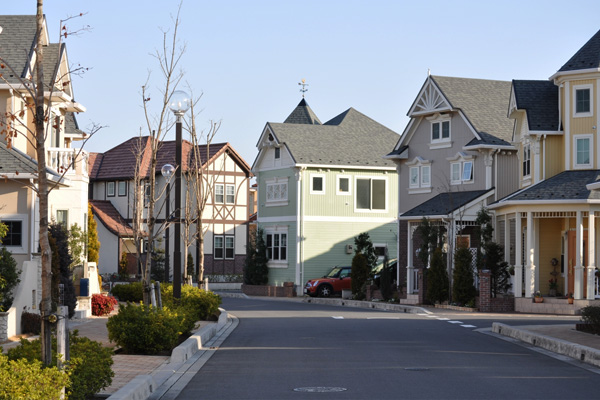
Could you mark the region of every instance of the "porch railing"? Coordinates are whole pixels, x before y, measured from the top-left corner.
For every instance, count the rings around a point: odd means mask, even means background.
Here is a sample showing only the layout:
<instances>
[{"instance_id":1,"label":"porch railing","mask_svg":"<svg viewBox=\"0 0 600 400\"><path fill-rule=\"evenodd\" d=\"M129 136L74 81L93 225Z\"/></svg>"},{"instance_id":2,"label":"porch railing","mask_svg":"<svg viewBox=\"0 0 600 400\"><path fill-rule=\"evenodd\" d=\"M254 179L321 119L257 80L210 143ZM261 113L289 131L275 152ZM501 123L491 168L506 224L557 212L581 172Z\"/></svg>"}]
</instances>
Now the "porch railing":
<instances>
[{"instance_id":1,"label":"porch railing","mask_svg":"<svg viewBox=\"0 0 600 400\"><path fill-rule=\"evenodd\" d=\"M47 148L46 161L47 166L58 172L60 174L65 173L65 175L78 175L88 176L88 153L79 149L65 148Z\"/></svg>"}]
</instances>

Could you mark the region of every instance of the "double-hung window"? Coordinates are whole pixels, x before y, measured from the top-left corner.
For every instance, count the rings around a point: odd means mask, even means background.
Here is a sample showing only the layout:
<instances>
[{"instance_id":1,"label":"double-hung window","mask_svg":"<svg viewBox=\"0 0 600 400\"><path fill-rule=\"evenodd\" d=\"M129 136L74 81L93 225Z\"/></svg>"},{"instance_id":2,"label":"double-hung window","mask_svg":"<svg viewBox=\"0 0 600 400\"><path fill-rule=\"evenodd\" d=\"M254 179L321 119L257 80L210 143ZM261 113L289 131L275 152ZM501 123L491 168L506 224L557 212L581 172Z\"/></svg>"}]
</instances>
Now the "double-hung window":
<instances>
[{"instance_id":1,"label":"double-hung window","mask_svg":"<svg viewBox=\"0 0 600 400\"><path fill-rule=\"evenodd\" d=\"M223 259L224 251L224 237L222 236L214 236L214 242L213 255L214 259Z\"/></svg>"},{"instance_id":2,"label":"double-hung window","mask_svg":"<svg viewBox=\"0 0 600 400\"><path fill-rule=\"evenodd\" d=\"M310 193L313 194L325 194L325 176L321 174L311 174L310 176L311 182Z\"/></svg>"},{"instance_id":3,"label":"double-hung window","mask_svg":"<svg viewBox=\"0 0 600 400\"><path fill-rule=\"evenodd\" d=\"M127 181L118 181L117 188L118 192L118 196L120 196L122 197L127 195Z\"/></svg>"},{"instance_id":4,"label":"double-hung window","mask_svg":"<svg viewBox=\"0 0 600 400\"><path fill-rule=\"evenodd\" d=\"M61 225L66 229L68 228L68 210L57 210L56 214L57 216L57 220L56 222Z\"/></svg>"},{"instance_id":5,"label":"double-hung window","mask_svg":"<svg viewBox=\"0 0 600 400\"><path fill-rule=\"evenodd\" d=\"M587 117L593 115L593 98L592 94L593 86L594 85L589 84L585 85L574 85L573 90L574 102L573 100L574 117Z\"/></svg>"},{"instance_id":6,"label":"double-hung window","mask_svg":"<svg viewBox=\"0 0 600 400\"><path fill-rule=\"evenodd\" d=\"M445 141L450 140L450 121L441 121L437 122L432 122L431 129L431 141L434 142Z\"/></svg>"},{"instance_id":7,"label":"double-hung window","mask_svg":"<svg viewBox=\"0 0 600 400\"><path fill-rule=\"evenodd\" d=\"M113 181L111 181L106 183L106 193L107 197L114 197L115 195L115 182Z\"/></svg>"},{"instance_id":8,"label":"double-hung window","mask_svg":"<svg viewBox=\"0 0 600 400\"><path fill-rule=\"evenodd\" d=\"M6 236L2 240L2 245L9 247L18 247L22 246L23 240L23 221L17 220L2 220L2 223L6 225L8 229Z\"/></svg>"},{"instance_id":9,"label":"double-hung window","mask_svg":"<svg viewBox=\"0 0 600 400\"><path fill-rule=\"evenodd\" d=\"M287 233L267 233L266 238L267 256L269 260L279 261L283 261L287 260Z\"/></svg>"},{"instance_id":10,"label":"double-hung window","mask_svg":"<svg viewBox=\"0 0 600 400\"><path fill-rule=\"evenodd\" d=\"M226 185L226 203L229 204L234 204L235 202L235 186L233 185Z\"/></svg>"},{"instance_id":11,"label":"double-hung window","mask_svg":"<svg viewBox=\"0 0 600 400\"><path fill-rule=\"evenodd\" d=\"M222 204L224 203L224 185L222 184L216 184L215 187L215 203Z\"/></svg>"},{"instance_id":12,"label":"double-hung window","mask_svg":"<svg viewBox=\"0 0 600 400\"><path fill-rule=\"evenodd\" d=\"M356 210L365 211L365 210L372 211L385 211L387 208L386 193L387 195L387 180L383 178L356 177L356 201L355 206Z\"/></svg>"},{"instance_id":13,"label":"double-hung window","mask_svg":"<svg viewBox=\"0 0 600 400\"><path fill-rule=\"evenodd\" d=\"M415 192L431 191L431 162L427 160L423 160L421 157L417 157L412 161L406 164L409 166L409 191L414 193Z\"/></svg>"},{"instance_id":14,"label":"double-hung window","mask_svg":"<svg viewBox=\"0 0 600 400\"><path fill-rule=\"evenodd\" d=\"M530 176L531 174L531 150L530 145L531 144L527 143L523 145L522 172L524 178Z\"/></svg>"},{"instance_id":15,"label":"double-hung window","mask_svg":"<svg viewBox=\"0 0 600 400\"><path fill-rule=\"evenodd\" d=\"M235 258L235 237L232 235L215 235L214 238L213 259L223 259L230 260Z\"/></svg>"},{"instance_id":16,"label":"double-hung window","mask_svg":"<svg viewBox=\"0 0 600 400\"><path fill-rule=\"evenodd\" d=\"M578 135L574 136L574 168L592 168L593 164L593 159L592 161L593 153L592 151L593 147L593 135L590 134L586 135Z\"/></svg>"}]
</instances>

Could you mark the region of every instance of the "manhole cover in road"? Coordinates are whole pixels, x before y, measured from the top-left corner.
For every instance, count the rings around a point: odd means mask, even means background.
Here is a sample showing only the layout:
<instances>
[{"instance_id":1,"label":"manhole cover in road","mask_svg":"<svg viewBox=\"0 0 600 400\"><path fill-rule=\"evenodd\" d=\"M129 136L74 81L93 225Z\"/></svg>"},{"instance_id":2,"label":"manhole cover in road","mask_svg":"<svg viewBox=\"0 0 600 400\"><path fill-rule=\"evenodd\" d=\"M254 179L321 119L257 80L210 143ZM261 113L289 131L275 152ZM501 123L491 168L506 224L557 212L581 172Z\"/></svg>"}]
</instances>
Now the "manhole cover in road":
<instances>
[{"instance_id":1,"label":"manhole cover in road","mask_svg":"<svg viewBox=\"0 0 600 400\"><path fill-rule=\"evenodd\" d=\"M407 367L409 368L404 368L405 370L410 371L429 371L429 368L421 367Z\"/></svg>"},{"instance_id":2,"label":"manhole cover in road","mask_svg":"<svg viewBox=\"0 0 600 400\"><path fill-rule=\"evenodd\" d=\"M325 393L338 392L342 392L347 390L346 388L336 387L304 387L302 388L296 388L293 390L297 392L318 393Z\"/></svg>"}]
</instances>

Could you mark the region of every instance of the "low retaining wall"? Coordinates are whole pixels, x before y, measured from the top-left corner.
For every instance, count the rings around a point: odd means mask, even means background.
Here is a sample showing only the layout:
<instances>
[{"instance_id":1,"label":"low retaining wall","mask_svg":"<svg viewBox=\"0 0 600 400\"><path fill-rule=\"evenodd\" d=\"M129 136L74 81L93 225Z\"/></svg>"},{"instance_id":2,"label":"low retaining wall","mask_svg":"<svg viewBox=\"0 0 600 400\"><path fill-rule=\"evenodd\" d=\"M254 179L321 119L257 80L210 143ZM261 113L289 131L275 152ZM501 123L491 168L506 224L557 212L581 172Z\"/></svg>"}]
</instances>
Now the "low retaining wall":
<instances>
[{"instance_id":1,"label":"low retaining wall","mask_svg":"<svg viewBox=\"0 0 600 400\"><path fill-rule=\"evenodd\" d=\"M296 297L296 293L295 288L293 282L285 282L283 286L257 285L249 285L243 284L241 287L243 293L249 296L279 297Z\"/></svg>"}]
</instances>

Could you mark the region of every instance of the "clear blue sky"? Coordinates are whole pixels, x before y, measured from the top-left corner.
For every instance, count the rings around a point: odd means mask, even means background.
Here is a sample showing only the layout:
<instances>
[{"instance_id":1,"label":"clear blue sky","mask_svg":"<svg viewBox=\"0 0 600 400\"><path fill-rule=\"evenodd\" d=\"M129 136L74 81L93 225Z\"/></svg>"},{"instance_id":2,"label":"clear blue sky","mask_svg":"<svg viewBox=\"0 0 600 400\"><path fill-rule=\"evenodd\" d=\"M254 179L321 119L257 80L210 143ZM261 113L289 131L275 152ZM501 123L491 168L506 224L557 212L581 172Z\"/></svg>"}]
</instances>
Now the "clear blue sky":
<instances>
[{"instance_id":1,"label":"clear blue sky","mask_svg":"<svg viewBox=\"0 0 600 400\"><path fill-rule=\"evenodd\" d=\"M379 1L325 0L285 1L281 0L225 1L185 0L183 6L179 39L187 43L187 51L181 63L189 83L195 92L203 92L199 125L208 126L208 120L223 120L216 142L228 141L251 165L256 155L256 143L266 122L282 122L301 99L298 83L304 77L310 86L305 99L323 122L352 107L399 133L403 131L408 121L406 114L426 78L428 69L435 75L503 80L520 79L546 79L554 73L599 29L600 2L594 1ZM66 40L70 63L92 68L82 77L74 78L75 98L89 110L77 117L84 130L92 122L107 126L85 145L88 151L103 152L138 134L143 122L140 90L150 70L153 94L160 83L158 66L150 54L162 45L161 27L169 29L180 0L112 0L90 1L46 0L45 9L52 41L58 41L59 19L82 12L88 15L70 22L71 29L84 24L91 26L92 31ZM36 0L20 0L2 4L2 14L35 14Z\"/></svg>"}]
</instances>

